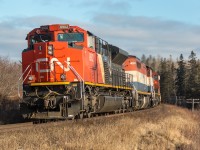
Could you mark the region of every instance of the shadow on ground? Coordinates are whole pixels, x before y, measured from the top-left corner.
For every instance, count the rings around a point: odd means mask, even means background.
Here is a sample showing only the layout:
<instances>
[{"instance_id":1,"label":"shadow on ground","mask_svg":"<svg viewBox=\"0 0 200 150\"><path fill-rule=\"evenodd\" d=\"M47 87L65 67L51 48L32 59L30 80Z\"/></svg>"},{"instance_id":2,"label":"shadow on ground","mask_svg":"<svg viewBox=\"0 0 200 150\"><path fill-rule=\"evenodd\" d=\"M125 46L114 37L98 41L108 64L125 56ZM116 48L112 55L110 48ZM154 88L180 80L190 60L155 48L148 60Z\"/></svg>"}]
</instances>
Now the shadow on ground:
<instances>
[{"instance_id":1,"label":"shadow on ground","mask_svg":"<svg viewBox=\"0 0 200 150\"><path fill-rule=\"evenodd\" d=\"M20 123L25 121L21 115L20 113L19 106L19 100L15 99L13 100L4 98L0 100L0 124L7 124L16 123Z\"/></svg>"}]
</instances>

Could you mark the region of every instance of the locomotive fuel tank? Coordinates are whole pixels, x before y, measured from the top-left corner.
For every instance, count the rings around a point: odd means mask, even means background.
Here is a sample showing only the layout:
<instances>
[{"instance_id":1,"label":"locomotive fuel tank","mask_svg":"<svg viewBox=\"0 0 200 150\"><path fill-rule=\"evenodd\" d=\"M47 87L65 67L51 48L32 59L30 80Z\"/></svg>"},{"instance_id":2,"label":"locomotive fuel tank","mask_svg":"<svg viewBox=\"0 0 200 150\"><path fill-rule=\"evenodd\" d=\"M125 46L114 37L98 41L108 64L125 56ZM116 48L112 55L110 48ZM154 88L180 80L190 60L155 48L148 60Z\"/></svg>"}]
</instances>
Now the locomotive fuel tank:
<instances>
[{"instance_id":1,"label":"locomotive fuel tank","mask_svg":"<svg viewBox=\"0 0 200 150\"><path fill-rule=\"evenodd\" d=\"M97 113L106 112L113 112L111 111L119 110L120 109L122 105L123 97L111 96L107 96L101 95L97 98L98 104L98 109L96 111Z\"/></svg>"}]
</instances>

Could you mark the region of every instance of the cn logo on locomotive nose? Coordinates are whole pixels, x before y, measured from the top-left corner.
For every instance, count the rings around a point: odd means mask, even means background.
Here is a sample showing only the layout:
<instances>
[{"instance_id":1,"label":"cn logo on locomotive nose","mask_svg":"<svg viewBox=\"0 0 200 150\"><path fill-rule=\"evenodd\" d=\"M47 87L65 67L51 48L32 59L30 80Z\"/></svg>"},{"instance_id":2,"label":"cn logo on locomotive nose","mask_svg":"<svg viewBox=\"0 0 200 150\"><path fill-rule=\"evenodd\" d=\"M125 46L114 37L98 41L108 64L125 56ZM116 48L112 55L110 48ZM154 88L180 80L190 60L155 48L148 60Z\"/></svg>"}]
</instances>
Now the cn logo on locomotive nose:
<instances>
[{"instance_id":1,"label":"cn logo on locomotive nose","mask_svg":"<svg viewBox=\"0 0 200 150\"><path fill-rule=\"evenodd\" d=\"M66 72L70 70L69 66L70 64L70 57L67 57L67 60L65 62L67 63L63 64L56 58L53 58L49 61L48 60L48 58L40 58L36 60L36 71L41 73L54 71L54 65L55 63L62 69ZM45 62L49 62L49 63L50 67L50 69L39 69L39 66L40 62Z\"/></svg>"}]
</instances>

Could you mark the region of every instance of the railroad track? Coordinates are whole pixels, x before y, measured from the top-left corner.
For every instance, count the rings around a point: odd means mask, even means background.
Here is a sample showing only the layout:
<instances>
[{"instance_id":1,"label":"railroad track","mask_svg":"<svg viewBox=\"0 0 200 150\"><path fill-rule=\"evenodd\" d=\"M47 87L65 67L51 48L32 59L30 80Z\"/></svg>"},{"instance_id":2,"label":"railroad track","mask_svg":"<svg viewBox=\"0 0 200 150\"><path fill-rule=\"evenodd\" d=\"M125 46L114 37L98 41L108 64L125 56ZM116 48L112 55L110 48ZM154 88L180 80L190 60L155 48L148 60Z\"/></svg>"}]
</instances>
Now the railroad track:
<instances>
[{"instance_id":1,"label":"railroad track","mask_svg":"<svg viewBox=\"0 0 200 150\"><path fill-rule=\"evenodd\" d=\"M36 127L53 126L51 125L55 126L61 124L63 124L65 122L70 122L77 121L77 120L66 120L64 121L50 122L35 124L32 122L20 123L14 124L0 125L0 133L2 133L16 131L30 128L34 127L38 126ZM162 104L153 108L139 110L131 112L122 113L114 114L109 114L109 116L107 112L107 114L102 114L98 116L90 118L84 118L83 121L84 119L84 121L93 119L96 120L104 118L111 118L115 117L124 116L131 114L137 115L139 113L146 113L157 110L162 108ZM78 119L78 122L79 121L83 120L82 119Z\"/></svg>"}]
</instances>

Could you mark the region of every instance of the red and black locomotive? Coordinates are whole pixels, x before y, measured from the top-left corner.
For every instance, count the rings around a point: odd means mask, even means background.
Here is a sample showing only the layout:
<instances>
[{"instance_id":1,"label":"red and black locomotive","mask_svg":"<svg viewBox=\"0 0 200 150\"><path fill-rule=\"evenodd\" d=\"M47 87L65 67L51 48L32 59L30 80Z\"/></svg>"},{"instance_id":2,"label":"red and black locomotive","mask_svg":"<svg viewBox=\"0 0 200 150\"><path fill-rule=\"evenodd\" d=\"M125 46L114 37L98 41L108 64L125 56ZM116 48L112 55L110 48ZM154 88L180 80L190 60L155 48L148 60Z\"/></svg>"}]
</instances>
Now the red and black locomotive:
<instances>
[{"instance_id":1,"label":"red and black locomotive","mask_svg":"<svg viewBox=\"0 0 200 150\"><path fill-rule=\"evenodd\" d=\"M21 111L25 118L34 119L62 119L78 117L89 117L94 114L103 113L115 112L115 113L135 110L155 106L161 102L160 95L159 75L143 63L136 57L121 49L105 41L88 31L76 26L71 26L67 24L56 24L54 25L48 25L37 28L28 33L26 40L28 45L27 49L24 49L22 53L23 81L23 99L20 104Z\"/></svg>"}]
</instances>

